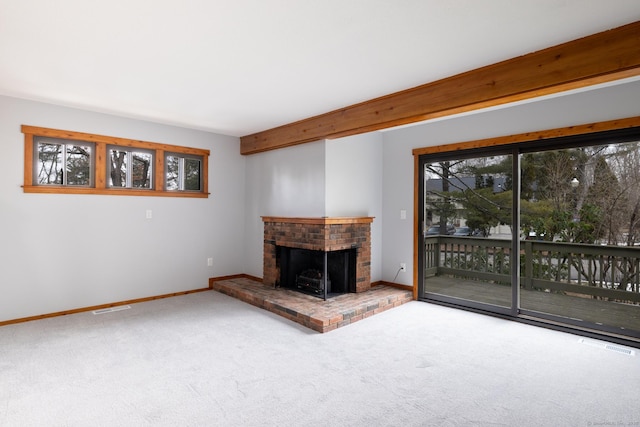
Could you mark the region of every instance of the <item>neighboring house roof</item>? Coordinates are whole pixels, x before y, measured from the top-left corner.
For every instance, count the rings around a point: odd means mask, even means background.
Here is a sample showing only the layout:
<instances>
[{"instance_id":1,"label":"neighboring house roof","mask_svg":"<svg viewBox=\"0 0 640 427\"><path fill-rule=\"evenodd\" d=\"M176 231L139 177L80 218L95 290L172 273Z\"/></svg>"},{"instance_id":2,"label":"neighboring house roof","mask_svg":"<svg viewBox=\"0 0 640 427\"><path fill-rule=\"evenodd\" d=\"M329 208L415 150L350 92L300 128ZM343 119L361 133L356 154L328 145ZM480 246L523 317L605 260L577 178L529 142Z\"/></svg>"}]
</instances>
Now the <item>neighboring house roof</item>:
<instances>
[{"instance_id":1,"label":"neighboring house roof","mask_svg":"<svg viewBox=\"0 0 640 427\"><path fill-rule=\"evenodd\" d=\"M452 177L448 178L449 184L448 192L459 192L468 189L476 189L476 177L472 176L468 177ZM428 179L425 183L425 188L427 191L438 192L444 192L443 186L444 180L439 178L435 179ZM493 190L495 193L504 191L506 179L505 177L497 176L493 176Z\"/></svg>"}]
</instances>

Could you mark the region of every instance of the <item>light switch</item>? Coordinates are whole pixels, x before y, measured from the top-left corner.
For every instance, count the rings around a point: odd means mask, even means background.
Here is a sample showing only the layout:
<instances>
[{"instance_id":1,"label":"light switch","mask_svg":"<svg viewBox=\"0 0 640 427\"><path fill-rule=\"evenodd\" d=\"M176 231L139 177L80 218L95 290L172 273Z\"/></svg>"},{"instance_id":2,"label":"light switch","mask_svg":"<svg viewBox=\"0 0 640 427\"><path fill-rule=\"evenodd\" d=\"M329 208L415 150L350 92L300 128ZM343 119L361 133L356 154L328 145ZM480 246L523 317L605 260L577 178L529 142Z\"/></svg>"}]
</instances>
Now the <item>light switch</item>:
<instances>
[{"instance_id":1,"label":"light switch","mask_svg":"<svg viewBox=\"0 0 640 427\"><path fill-rule=\"evenodd\" d=\"M151 219L152 217L152 210L148 210L150 209L146 210L146 219Z\"/></svg>"},{"instance_id":2,"label":"light switch","mask_svg":"<svg viewBox=\"0 0 640 427\"><path fill-rule=\"evenodd\" d=\"M405 210L400 210L400 219L402 220L406 220L407 216L407 211Z\"/></svg>"}]
</instances>

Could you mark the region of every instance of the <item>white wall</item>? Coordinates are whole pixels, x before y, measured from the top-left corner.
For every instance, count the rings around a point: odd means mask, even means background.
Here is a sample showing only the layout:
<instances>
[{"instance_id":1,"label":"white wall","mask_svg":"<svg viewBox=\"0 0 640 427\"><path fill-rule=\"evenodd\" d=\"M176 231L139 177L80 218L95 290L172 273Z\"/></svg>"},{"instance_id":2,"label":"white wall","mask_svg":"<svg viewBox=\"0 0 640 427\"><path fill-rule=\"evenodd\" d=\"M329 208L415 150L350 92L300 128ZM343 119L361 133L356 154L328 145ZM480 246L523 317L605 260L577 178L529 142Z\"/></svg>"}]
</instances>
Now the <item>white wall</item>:
<instances>
[{"instance_id":1,"label":"white wall","mask_svg":"<svg viewBox=\"0 0 640 427\"><path fill-rule=\"evenodd\" d=\"M371 225L371 281L377 281L381 279L382 253L382 225L383 221L382 204L382 185L383 181L382 170L382 133L370 133L366 134L326 141L326 168L325 172L326 192L326 215L330 217L353 216L371 216L375 219Z\"/></svg>"},{"instance_id":2,"label":"white wall","mask_svg":"<svg viewBox=\"0 0 640 427\"><path fill-rule=\"evenodd\" d=\"M245 266L244 273L262 278L263 274L263 242L264 230L261 216L310 217L321 217L326 215L325 200L325 140L246 156L245 237L244 256Z\"/></svg>"},{"instance_id":3,"label":"white wall","mask_svg":"<svg viewBox=\"0 0 640 427\"><path fill-rule=\"evenodd\" d=\"M263 224L260 216L311 217L334 216L375 216L372 226L372 281L380 280L382 245L382 137L377 132L338 140L322 141L247 156L246 216L245 221L246 239L245 254L247 261L246 273L262 278L263 270Z\"/></svg>"},{"instance_id":4,"label":"white wall","mask_svg":"<svg viewBox=\"0 0 640 427\"><path fill-rule=\"evenodd\" d=\"M629 83L580 92L493 110L439 120L415 126L383 132L383 218L383 239L382 264L383 280L391 281L396 273L398 262L407 260L408 273L400 273L395 282L412 285L413 249L414 160L412 154L414 148L442 145L487 138L610 120L629 117L640 116L640 81ZM405 221L399 219L398 211L406 208L409 218Z\"/></svg>"},{"instance_id":5,"label":"white wall","mask_svg":"<svg viewBox=\"0 0 640 427\"><path fill-rule=\"evenodd\" d=\"M4 162L0 194L0 321L126 300L207 287L209 277L242 273L243 225L245 158L239 154L238 138L133 120L102 114L0 96L0 145ZM22 192L24 138L19 128L22 124L209 149L209 188L211 195L206 199L118 196L26 194ZM207 257L214 257L214 267L206 267ZM145 219L146 209L152 209L153 219Z\"/></svg>"},{"instance_id":6,"label":"white wall","mask_svg":"<svg viewBox=\"0 0 640 427\"><path fill-rule=\"evenodd\" d=\"M0 186L0 321L131 299L206 287L208 278L243 273L262 277L263 225L260 216L374 216L372 243L372 279L412 285L414 164L411 149L640 115L640 81L426 123L421 125L329 141L321 141L243 157L236 138L0 96L0 144L5 161ZM20 187L23 177L23 136L19 130L22 124L211 149L209 183L211 195L208 199L114 196L25 194ZM408 263L408 272L396 276L399 261ZM214 257L214 267L206 267L206 257ZM153 219L145 220L146 209L153 210ZM400 219L400 211L405 210L408 218Z\"/></svg>"}]
</instances>

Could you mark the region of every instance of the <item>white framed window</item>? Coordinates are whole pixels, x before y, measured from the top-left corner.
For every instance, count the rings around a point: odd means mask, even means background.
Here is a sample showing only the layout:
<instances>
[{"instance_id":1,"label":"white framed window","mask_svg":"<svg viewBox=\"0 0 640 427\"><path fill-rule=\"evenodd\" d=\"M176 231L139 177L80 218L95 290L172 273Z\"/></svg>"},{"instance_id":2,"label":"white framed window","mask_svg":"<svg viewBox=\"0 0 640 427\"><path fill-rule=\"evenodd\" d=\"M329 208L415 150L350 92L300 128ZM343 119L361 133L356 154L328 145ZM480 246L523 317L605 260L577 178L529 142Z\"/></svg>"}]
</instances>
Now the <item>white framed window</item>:
<instances>
[{"instance_id":1,"label":"white framed window","mask_svg":"<svg viewBox=\"0 0 640 427\"><path fill-rule=\"evenodd\" d=\"M165 187L167 191L201 191L202 187L202 156L190 155L174 153L167 153L165 159Z\"/></svg>"},{"instance_id":2,"label":"white framed window","mask_svg":"<svg viewBox=\"0 0 640 427\"><path fill-rule=\"evenodd\" d=\"M154 163L154 154L151 150L131 149L125 150L124 147L112 146L108 146L109 186L113 188L153 189Z\"/></svg>"},{"instance_id":3,"label":"white framed window","mask_svg":"<svg viewBox=\"0 0 640 427\"><path fill-rule=\"evenodd\" d=\"M49 185L90 187L94 185L95 162L94 149L94 144L80 141L70 141L62 139L41 137L36 137L34 141L34 174L33 181L35 185Z\"/></svg>"}]
</instances>

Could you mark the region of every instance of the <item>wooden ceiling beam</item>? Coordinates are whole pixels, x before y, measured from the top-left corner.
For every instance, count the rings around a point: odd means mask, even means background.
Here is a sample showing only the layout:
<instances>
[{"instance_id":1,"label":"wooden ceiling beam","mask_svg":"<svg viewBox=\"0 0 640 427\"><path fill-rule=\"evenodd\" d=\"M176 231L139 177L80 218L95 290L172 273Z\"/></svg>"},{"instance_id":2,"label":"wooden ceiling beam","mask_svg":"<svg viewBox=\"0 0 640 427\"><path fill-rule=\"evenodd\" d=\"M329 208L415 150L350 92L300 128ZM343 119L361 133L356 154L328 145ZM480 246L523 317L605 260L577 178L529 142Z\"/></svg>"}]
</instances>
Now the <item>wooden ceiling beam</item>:
<instances>
[{"instance_id":1,"label":"wooden ceiling beam","mask_svg":"<svg viewBox=\"0 0 640 427\"><path fill-rule=\"evenodd\" d=\"M640 75L640 21L457 75L289 124L268 130L241 137L241 154L252 154L314 141L354 135L444 116L536 97L634 76Z\"/></svg>"}]
</instances>

